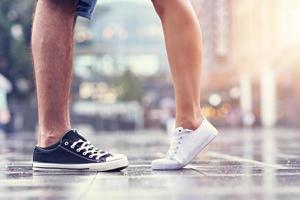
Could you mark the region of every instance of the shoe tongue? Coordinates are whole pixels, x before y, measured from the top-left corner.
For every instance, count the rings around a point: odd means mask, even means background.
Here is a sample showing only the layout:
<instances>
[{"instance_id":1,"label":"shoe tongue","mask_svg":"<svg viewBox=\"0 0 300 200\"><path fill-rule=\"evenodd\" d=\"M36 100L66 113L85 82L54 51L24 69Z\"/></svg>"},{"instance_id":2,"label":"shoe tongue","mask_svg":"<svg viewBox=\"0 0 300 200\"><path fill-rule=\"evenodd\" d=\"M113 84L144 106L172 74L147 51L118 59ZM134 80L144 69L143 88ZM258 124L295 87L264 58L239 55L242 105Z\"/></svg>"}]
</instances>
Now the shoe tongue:
<instances>
[{"instance_id":1,"label":"shoe tongue","mask_svg":"<svg viewBox=\"0 0 300 200\"><path fill-rule=\"evenodd\" d=\"M76 130L72 130L68 131L63 137L62 140L67 140L73 143L73 142L77 141L81 139L81 140L86 141L86 139L79 134Z\"/></svg>"}]
</instances>

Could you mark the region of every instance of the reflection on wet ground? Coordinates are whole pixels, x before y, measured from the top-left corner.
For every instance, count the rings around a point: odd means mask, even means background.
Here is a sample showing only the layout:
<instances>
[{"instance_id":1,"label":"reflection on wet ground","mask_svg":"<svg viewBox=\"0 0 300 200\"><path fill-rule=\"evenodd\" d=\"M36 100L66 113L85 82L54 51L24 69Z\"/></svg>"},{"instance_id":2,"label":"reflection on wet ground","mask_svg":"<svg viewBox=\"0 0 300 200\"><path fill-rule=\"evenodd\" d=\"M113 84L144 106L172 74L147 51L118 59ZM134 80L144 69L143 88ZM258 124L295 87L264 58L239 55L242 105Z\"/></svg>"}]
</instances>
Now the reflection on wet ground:
<instances>
[{"instance_id":1,"label":"reflection on wet ground","mask_svg":"<svg viewBox=\"0 0 300 200\"><path fill-rule=\"evenodd\" d=\"M96 199L156 199L174 199L191 200L195 199L212 200L221 199L258 200L262 199L279 200L300 200L300 139L299 130L277 129L236 129L234 130L222 130L218 138L190 165L183 170L173 171L151 171L150 166L151 159L161 157L168 147L166 134L158 131L142 131L134 133L117 133L86 135L94 143L113 152L123 152L127 154L131 162L131 166L127 169L120 172L101 173L89 172L33 172L31 168L31 153L34 143L32 134L20 133L1 138L0 145L0 199Z\"/></svg>"}]
</instances>

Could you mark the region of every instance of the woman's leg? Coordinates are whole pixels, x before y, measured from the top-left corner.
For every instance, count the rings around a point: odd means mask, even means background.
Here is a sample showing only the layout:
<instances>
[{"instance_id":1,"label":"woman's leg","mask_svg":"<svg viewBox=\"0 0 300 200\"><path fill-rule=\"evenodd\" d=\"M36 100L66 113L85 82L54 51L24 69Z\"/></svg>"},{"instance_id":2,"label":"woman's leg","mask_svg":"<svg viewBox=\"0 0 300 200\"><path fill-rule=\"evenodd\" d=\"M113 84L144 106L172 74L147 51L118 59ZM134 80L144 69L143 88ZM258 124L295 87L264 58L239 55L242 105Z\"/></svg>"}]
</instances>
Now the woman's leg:
<instances>
[{"instance_id":1,"label":"woman's leg","mask_svg":"<svg viewBox=\"0 0 300 200\"><path fill-rule=\"evenodd\" d=\"M202 36L199 21L189 0L152 0L155 8L161 20L165 37L166 46L171 70L175 93L176 103L176 126L179 127L179 126L190 129L196 129L202 123L202 118L200 104L200 79L202 56Z\"/></svg>"}]
</instances>

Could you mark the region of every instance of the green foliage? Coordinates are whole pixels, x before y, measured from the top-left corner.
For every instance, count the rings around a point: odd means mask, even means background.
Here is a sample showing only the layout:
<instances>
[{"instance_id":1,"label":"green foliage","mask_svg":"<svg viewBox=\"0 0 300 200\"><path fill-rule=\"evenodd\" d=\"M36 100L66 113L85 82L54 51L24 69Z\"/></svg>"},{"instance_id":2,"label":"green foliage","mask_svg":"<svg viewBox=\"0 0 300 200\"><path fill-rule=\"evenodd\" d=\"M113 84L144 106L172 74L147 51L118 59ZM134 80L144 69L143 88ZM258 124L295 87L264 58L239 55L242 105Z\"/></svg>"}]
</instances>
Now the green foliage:
<instances>
[{"instance_id":1,"label":"green foliage","mask_svg":"<svg viewBox=\"0 0 300 200\"><path fill-rule=\"evenodd\" d=\"M139 101L139 103L142 99L143 90L142 87L142 83L140 79L134 74L131 71L127 70L121 75L115 78L115 84L119 91L119 100L124 101Z\"/></svg>"},{"instance_id":2,"label":"green foliage","mask_svg":"<svg viewBox=\"0 0 300 200\"><path fill-rule=\"evenodd\" d=\"M33 91L33 82L31 58L30 47L30 41L32 18L35 0L28 0L24 1L16 0L1 0L0 3L0 72L2 73L12 81L14 88L12 96L15 98L25 98L30 96ZM26 84L26 86L20 86L20 82L22 84Z\"/></svg>"}]
</instances>

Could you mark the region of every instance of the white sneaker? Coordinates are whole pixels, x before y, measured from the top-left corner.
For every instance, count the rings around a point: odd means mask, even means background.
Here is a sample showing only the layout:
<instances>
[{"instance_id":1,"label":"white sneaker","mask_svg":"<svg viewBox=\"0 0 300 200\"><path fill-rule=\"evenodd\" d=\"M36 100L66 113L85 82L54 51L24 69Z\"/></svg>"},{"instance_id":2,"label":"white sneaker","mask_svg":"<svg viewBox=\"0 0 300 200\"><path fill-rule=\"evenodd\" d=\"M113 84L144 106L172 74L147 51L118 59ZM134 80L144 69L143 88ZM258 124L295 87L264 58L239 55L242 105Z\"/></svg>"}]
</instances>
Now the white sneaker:
<instances>
[{"instance_id":1,"label":"white sneaker","mask_svg":"<svg viewBox=\"0 0 300 200\"><path fill-rule=\"evenodd\" d=\"M193 160L212 140L217 136L218 132L217 130L208 120L204 119L199 128L194 131L180 127L176 129L174 133L171 138L171 144L167 154L165 158L154 160L152 163L152 170L168 170L181 169Z\"/></svg>"}]
</instances>

